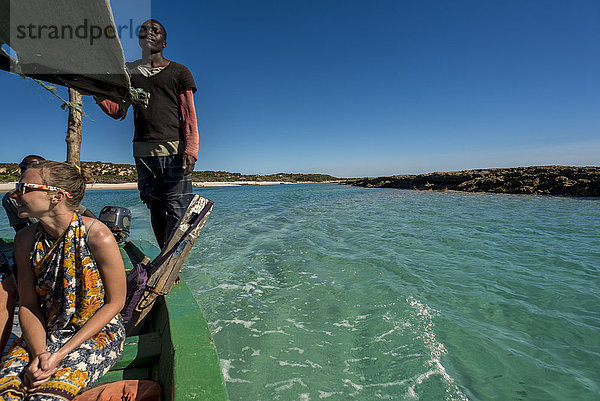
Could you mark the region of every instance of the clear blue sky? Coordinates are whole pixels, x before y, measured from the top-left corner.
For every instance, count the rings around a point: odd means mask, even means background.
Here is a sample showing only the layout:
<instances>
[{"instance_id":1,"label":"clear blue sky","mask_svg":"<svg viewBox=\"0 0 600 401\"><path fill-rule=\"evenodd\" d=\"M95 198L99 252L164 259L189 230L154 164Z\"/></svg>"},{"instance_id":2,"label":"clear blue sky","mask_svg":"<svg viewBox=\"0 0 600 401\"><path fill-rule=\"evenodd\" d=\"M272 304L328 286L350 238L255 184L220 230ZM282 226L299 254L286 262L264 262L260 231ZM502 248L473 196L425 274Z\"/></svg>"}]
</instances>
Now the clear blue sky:
<instances>
[{"instance_id":1,"label":"clear blue sky","mask_svg":"<svg viewBox=\"0 0 600 401\"><path fill-rule=\"evenodd\" d=\"M164 24L169 35L165 57L187 65L193 73L198 89L195 98L200 130L200 153L196 169L266 174L280 172L326 173L344 177L385 175L480 168L555 164L570 165L600 165L600 1L507 0L497 1L313 0L191 1L171 0L152 3L152 16ZM18 162L25 154L36 153L52 159L65 160L66 115L58 100L34 83L7 73L0 73L2 130L1 162ZM132 163L131 146L133 127L131 115L124 121L114 121L103 114L89 96L84 102L82 160Z\"/></svg>"}]
</instances>

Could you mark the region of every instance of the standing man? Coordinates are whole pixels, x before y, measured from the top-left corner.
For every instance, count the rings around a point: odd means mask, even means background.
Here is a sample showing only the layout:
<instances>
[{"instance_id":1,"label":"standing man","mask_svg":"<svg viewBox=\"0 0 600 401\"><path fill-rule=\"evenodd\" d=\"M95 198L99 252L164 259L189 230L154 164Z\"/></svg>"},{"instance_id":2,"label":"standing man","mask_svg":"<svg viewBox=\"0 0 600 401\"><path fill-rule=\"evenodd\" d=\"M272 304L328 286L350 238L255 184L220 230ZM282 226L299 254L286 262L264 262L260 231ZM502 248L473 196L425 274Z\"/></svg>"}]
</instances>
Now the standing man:
<instances>
[{"instance_id":1,"label":"standing man","mask_svg":"<svg viewBox=\"0 0 600 401\"><path fill-rule=\"evenodd\" d=\"M198 155L199 139L197 121L193 97L196 89L192 75L185 66L165 58L162 51L167 47L165 27L156 20L150 19L143 23L139 32L139 44L142 50L142 59L127 64L130 73L133 87L140 88L150 94L149 104L146 110L134 104L134 124L133 153L138 174L138 187L141 199L150 209L153 230L159 246L163 248L178 222L185 212L193 196L191 176ZM114 118L123 118L125 113L118 104L109 100L104 100L98 103L105 113Z\"/></svg>"}]
</instances>

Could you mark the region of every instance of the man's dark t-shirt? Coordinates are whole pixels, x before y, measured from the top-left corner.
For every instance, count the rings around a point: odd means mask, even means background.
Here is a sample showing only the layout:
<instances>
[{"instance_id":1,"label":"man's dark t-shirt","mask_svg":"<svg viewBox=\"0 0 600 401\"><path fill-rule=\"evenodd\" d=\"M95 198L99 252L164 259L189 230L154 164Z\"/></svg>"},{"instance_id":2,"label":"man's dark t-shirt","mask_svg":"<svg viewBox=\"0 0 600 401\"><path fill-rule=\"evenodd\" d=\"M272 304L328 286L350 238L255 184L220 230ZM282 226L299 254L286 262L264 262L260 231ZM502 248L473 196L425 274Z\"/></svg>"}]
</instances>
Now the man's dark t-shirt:
<instances>
[{"instance_id":1,"label":"man's dark t-shirt","mask_svg":"<svg viewBox=\"0 0 600 401\"><path fill-rule=\"evenodd\" d=\"M149 77L144 76L136 69L137 63L127 63L131 73L132 86L150 93L150 101L148 106L145 110L138 106L134 106L134 120L135 132L133 142L155 142L184 140L180 119L178 104L178 94L188 89L196 91L195 82L188 68L171 60L168 65L160 72Z\"/></svg>"}]
</instances>

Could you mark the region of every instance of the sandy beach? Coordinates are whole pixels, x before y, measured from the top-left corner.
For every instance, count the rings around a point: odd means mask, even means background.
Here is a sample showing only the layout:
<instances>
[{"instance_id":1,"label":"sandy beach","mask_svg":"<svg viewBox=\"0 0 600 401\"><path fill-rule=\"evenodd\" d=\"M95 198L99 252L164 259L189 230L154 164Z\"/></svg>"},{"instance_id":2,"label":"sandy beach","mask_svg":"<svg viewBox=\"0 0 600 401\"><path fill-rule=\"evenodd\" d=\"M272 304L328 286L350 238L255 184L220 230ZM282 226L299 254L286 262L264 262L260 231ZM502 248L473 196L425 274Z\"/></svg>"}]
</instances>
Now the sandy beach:
<instances>
[{"instance_id":1,"label":"sandy beach","mask_svg":"<svg viewBox=\"0 0 600 401\"><path fill-rule=\"evenodd\" d=\"M193 182L193 187L225 187L255 185L266 185L289 184L289 182L275 181L266 182L260 181L235 181L233 182ZM95 183L93 184L88 184L86 188L88 190L104 190L127 189L137 189L137 183L119 183L115 184L99 183ZM10 183L0 183L0 193L5 193L15 188L15 182Z\"/></svg>"}]
</instances>

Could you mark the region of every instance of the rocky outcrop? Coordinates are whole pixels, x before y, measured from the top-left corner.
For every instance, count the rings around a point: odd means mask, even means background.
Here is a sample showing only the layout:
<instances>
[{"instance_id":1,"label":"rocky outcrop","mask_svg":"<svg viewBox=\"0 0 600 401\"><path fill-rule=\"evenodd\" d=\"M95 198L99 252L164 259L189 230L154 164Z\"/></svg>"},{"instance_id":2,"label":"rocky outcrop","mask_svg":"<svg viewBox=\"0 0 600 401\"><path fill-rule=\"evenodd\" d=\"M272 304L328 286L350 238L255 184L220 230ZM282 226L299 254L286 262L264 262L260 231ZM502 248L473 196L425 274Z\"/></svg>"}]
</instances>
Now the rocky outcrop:
<instances>
[{"instance_id":1,"label":"rocky outcrop","mask_svg":"<svg viewBox=\"0 0 600 401\"><path fill-rule=\"evenodd\" d=\"M600 197L600 167L542 166L488 169L470 170L451 172L440 172L418 175L396 175L387 177L348 179L343 184L373 188L397 188L423 190L444 191L452 190L456 191L479 192L573 196Z\"/></svg>"}]
</instances>

